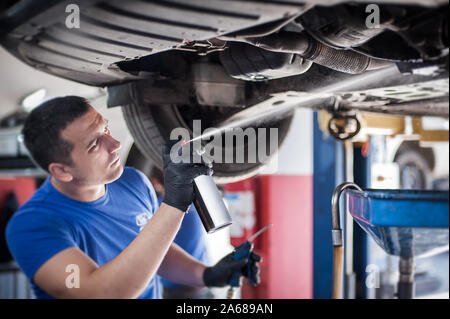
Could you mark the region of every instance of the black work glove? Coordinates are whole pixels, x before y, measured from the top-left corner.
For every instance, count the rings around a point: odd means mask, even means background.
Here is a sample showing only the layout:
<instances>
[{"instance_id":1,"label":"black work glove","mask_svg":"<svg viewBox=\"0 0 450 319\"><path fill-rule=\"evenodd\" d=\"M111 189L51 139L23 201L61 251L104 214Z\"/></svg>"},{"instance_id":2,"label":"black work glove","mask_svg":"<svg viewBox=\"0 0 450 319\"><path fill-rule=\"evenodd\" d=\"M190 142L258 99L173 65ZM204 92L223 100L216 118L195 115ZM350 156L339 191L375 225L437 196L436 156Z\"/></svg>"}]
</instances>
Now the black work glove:
<instances>
[{"instance_id":1,"label":"black work glove","mask_svg":"<svg viewBox=\"0 0 450 319\"><path fill-rule=\"evenodd\" d=\"M211 287L223 287L229 284L233 270L239 270L241 276L247 277L254 287L260 282L260 277L259 275L260 271L258 263L262 261L262 259L258 254L251 252L250 257L236 260L233 259L234 251L224 257L214 266L206 268L203 274L203 280L206 286ZM249 267L250 269L250 275L249 272Z\"/></svg>"},{"instance_id":2,"label":"black work glove","mask_svg":"<svg viewBox=\"0 0 450 319\"><path fill-rule=\"evenodd\" d=\"M194 178L200 175L211 175L211 169L203 163L194 163L192 154L184 154L178 147L180 141L172 141L163 146L164 176L165 195L163 202L184 212L187 210L194 199L194 189L193 182ZM170 151L175 152L171 155L183 161L176 163L172 162ZM178 154L174 154L179 150Z\"/></svg>"}]
</instances>

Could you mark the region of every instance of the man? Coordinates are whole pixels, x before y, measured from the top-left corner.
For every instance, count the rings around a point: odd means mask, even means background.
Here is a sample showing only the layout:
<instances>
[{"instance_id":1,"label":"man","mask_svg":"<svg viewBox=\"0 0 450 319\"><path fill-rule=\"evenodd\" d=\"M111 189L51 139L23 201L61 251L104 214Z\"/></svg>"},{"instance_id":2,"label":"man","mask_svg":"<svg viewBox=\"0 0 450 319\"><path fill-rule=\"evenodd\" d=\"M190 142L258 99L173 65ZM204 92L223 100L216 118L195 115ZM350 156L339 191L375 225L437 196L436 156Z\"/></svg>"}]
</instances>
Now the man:
<instances>
[{"instance_id":1,"label":"man","mask_svg":"<svg viewBox=\"0 0 450 319\"><path fill-rule=\"evenodd\" d=\"M49 177L26 204L10 219L6 234L8 245L13 256L31 282L37 298L161 298L160 276L181 284L200 287L226 285L233 270L240 270L245 277L247 266L252 268L252 280L258 280L258 262L261 258L253 253L249 259L234 261L230 253L214 266L208 268L172 242L193 199L193 177L208 173L207 167L201 164L173 163L170 159L170 146L163 151L166 197L159 208L153 187L142 173L132 168L122 167L118 153L121 144L111 136L107 122L84 98L69 96L51 100L42 104L28 116L23 131L25 144L35 162L50 173Z\"/></svg>"}]
</instances>

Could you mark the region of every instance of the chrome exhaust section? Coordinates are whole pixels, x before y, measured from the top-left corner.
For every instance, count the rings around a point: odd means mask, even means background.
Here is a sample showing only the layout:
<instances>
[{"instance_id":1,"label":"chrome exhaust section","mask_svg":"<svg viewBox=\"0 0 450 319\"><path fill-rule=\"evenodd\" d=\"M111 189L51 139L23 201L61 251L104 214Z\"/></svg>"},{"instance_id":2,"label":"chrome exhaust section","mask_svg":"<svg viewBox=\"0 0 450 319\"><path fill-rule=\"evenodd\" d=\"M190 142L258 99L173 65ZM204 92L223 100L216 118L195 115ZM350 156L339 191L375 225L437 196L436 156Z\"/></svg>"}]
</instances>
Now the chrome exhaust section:
<instances>
[{"instance_id":1,"label":"chrome exhaust section","mask_svg":"<svg viewBox=\"0 0 450 319\"><path fill-rule=\"evenodd\" d=\"M373 58L348 49L339 50L325 44L316 40L304 32L298 33L285 32L260 38L248 38L239 40L253 45L265 50L282 53L291 53L296 54L305 59L337 71L352 74L360 74L367 71L379 69L391 66L393 62Z\"/></svg>"},{"instance_id":2,"label":"chrome exhaust section","mask_svg":"<svg viewBox=\"0 0 450 319\"><path fill-rule=\"evenodd\" d=\"M280 54L290 54L297 55L307 61L313 62L337 71L352 74L360 74L367 71L385 68L393 65L393 62L373 58L348 49L336 49L317 40L312 37L305 32L300 33L288 32L283 32L263 37L239 38L222 38L220 39L230 41L228 50L232 50L234 58L232 63L239 64L239 57L235 57L245 50L234 48L244 45L235 42L244 42L260 49L259 51L255 48L254 50L246 49L245 59L250 59L249 53L253 53L256 58L265 52L276 52ZM236 76L236 70L245 69L245 65L232 67L228 67L229 63L225 61L224 65L227 70L232 76Z\"/></svg>"},{"instance_id":3,"label":"chrome exhaust section","mask_svg":"<svg viewBox=\"0 0 450 319\"><path fill-rule=\"evenodd\" d=\"M338 71L351 74L360 74L370 70L380 69L392 65L392 62L372 58L351 50L338 50L324 44L311 38L310 37L308 49L303 53L298 53L304 58L318 64L329 68Z\"/></svg>"}]
</instances>

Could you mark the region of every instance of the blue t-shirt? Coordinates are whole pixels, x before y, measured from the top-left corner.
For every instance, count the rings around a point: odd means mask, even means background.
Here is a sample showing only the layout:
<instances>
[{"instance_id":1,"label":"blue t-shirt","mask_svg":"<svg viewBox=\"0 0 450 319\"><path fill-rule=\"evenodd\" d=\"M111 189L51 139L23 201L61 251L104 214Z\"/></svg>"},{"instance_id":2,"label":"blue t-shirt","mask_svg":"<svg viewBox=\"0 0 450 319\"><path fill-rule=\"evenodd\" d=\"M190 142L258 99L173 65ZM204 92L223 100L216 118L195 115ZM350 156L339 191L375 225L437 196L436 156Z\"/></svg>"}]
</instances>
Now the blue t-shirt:
<instances>
[{"instance_id":1,"label":"blue t-shirt","mask_svg":"<svg viewBox=\"0 0 450 319\"><path fill-rule=\"evenodd\" d=\"M53 298L35 284L32 279L36 271L48 260L56 254L69 247L77 247L101 266L114 258L120 253L132 242L159 207L155 191L148 179L142 172L130 167L125 167L123 173L119 179L107 185L105 195L93 202L81 202L65 196L53 187L49 177L27 202L14 214L7 226L6 235L8 246L15 260L31 282L34 291L37 298ZM155 275L139 298L162 298L162 289L159 276Z\"/></svg>"},{"instance_id":2,"label":"blue t-shirt","mask_svg":"<svg viewBox=\"0 0 450 319\"><path fill-rule=\"evenodd\" d=\"M182 224L174 240L174 242L195 258L203 263L208 264L208 259L206 243L206 232L194 205L192 204L183 219ZM164 287L178 287L182 285L170 281L164 278L160 278ZM163 198L159 198L159 202L160 204Z\"/></svg>"}]
</instances>

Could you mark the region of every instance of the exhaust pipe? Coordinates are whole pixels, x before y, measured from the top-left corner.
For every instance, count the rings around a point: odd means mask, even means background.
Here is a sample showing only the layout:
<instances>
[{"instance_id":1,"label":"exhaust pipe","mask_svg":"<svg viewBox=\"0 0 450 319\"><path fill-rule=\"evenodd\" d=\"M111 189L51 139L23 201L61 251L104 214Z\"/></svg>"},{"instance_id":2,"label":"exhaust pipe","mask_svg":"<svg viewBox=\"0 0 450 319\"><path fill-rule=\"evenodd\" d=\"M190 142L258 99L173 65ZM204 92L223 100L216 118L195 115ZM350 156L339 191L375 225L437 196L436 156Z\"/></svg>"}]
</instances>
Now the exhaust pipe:
<instances>
[{"instance_id":1,"label":"exhaust pipe","mask_svg":"<svg viewBox=\"0 0 450 319\"><path fill-rule=\"evenodd\" d=\"M297 54L305 59L340 72L352 74L360 74L366 71L384 68L392 65L392 62L369 57L351 50L338 50L324 44L316 40L305 33L281 32L283 33L273 34L265 37L251 38L220 38L229 41L234 41L245 42L266 50L276 52Z\"/></svg>"},{"instance_id":2,"label":"exhaust pipe","mask_svg":"<svg viewBox=\"0 0 450 319\"><path fill-rule=\"evenodd\" d=\"M372 58L350 50L338 50L310 38L308 48L305 52L300 54L304 58L311 61L334 70L351 74L360 74L370 70L380 69L392 65L392 63L387 61Z\"/></svg>"}]
</instances>

